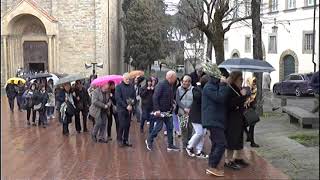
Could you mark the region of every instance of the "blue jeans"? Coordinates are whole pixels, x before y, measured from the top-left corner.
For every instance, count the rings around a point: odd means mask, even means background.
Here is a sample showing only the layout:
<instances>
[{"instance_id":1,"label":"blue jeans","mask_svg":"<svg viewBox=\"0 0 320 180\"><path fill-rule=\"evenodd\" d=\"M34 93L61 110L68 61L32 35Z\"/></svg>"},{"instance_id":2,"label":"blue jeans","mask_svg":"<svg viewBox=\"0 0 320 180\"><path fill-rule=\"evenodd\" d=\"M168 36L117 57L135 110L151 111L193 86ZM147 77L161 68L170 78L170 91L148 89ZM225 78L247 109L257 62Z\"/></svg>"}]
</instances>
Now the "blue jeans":
<instances>
[{"instance_id":1,"label":"blue jeans","mask_svg":"<svg viewBox=\"0 0 320 180\"><path fill-rule=\"evenodd\" d=\"M146 109L143 109L142 114L142 116L140 124L140 129L143 129L144 128L144 124L146 120L147 122L150 121L152 114L151 116L151 111Z\"/></svg>"},{"instance_id":2,"label":"blue jeans","mask_svg":"<svg viewBox=\"0 0 320 180\"><path fill-rule=\"evenodd\" d=\"M209 128L210 133L210 137L211 143L212 144L211 151L209 155L209 167L212 168L217 168L218 165L222 158L225 151L226 143L225 134L223 129L221 128Z\"/></svg>"},{"instance_id":3,"label":"blue jeans","mask_svg":"<svg viewBox=\"0 0 320 180\"><path fill-rule=\"evenodd\" d=\"M54 113L54 107L52 106L48 107L47 108L47 116L49 117L53 115Z\"/></svg>"},{"instance_id":4,"label":"blue jeans","mask_svg":"<svg viewBox=\"0 0 320 180\"><path fill-rule=\"evenodd\" d=\"M156 124L151 133L149 134L148 139L148 143L153 144L154 138L156 138L158 133L160 132L163 126L163 122L166 126L167 130L168 143L168 147L173 146L173 125L172 118L162 118L156 117L155 120L156 120Z\"/></svg>"},{"instance_id":5,"label":"blue jeans","mask_svg":"<svg viewBox=\"0 0 320 180\"><path fill-rule=\"evenodd\" d=\"M22 95L18 95L17 98L17 104L20 111L22 108L23 100Z\"/></svg>"}]
</instances>

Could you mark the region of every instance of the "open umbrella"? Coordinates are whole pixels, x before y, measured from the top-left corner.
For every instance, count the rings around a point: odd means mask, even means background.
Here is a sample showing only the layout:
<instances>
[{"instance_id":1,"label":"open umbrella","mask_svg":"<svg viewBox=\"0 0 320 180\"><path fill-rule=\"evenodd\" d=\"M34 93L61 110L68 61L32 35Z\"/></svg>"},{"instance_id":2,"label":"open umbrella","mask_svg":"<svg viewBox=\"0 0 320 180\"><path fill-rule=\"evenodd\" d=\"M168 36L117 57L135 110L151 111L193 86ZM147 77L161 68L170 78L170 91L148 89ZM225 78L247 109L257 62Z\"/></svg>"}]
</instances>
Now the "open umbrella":
<instances>
[{"instance_id":1,"label":"open umbrella","mask_svg":"<svg viewBox=\"0 0 320 180\"><path fill-rule=\"evenodd\" d=\"M52 77L52 75L48 73L38 73L29 77L30 81L32 79L36 79L45 78Z\"/></svg>"},{"instance_id":2,"label":"open umbrella","mask_svg":"<svg viewBox=\"0 0 320 180\"><path fill-rule=\"evenodd\" d=\"M123 79L124 78L120 75L107 75L105 76L99 77L96 79L95 79L91 82L91 86L102 86L110 81L113 81L116 85L121 83L121 82Z\"/></svg>"},{"instance_id":3,"label":"open umbrella","mask_svg":"<svg viewBox=\"0 0 320 180\"><path fill-rule=\"evenodd\" d=\"M56 84L57 85L65 84L66 83L70 83L74 81L85 79L87 77L83 74L71 74L73 75L68 75L60 79L59 80Z\"/></svg>"},{"instance_id":4,"label":"open umbrella","mask_svg":"<svg viewBox=\"0 0 320 180\"><path fill-rule=\"evenodd\" d=\"M18 84L19 80L20 81L24 84L26 83L26 80L18 77L11 77L13 78L9 78L7 81L7 83L11 83L11 81L14 81L14 84Z\"/></svg>"},{"instance_id":5,"label":"open umbrella","mask_svg":"<svg viewBox=\"0 0 320 180\"><path fill-rule=\"evenodd\" d=\"M46 78L48 82L51 78L53 81L54 85L56 85L57 81L58 83L59 77L54 74L51 73L51 77L48 77ZM33 79L29 81L31 82L32 83L37 79Z\"/></svg>"},{"instance_id":6,"label":"open umbrella","mask_svg":"<svg viewBox=\"0 0 320 180\"><path fill-rule=\"evenodd\" d=\"M129 74L130 78L134 78L140 76L144 76L144 72L140 70L133 70L135 71L131 71Z\"/></svg>"},{"instance_id":7,"label":"open umbrella","mask_svg":"<svg viewBox=\"0 0 320 180\"><path fill-rule=\"evenodd\" d=\"M220 68L224 68L230 71L236 71L255 72L269 72L275 71L274 67L271 65L266 61L253 59L247 58L236 58L232 59L229 59L225 61L218 66Z\"/></svg>"}]
</instances>

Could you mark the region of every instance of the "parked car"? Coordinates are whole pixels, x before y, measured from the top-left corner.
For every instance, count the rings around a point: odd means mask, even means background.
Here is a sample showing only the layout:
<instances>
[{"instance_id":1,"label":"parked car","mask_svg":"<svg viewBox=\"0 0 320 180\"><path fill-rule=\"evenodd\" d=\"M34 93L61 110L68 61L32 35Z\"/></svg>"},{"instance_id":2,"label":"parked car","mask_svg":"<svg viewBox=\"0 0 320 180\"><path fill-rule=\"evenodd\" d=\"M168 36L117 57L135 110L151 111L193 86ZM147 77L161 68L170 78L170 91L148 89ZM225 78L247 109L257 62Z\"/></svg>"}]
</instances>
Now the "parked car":
<instances>
[{"instance_id":1,"label":"parked car","mask_svg":"<svg viewBox=\"0 0 320 180\"><path fill-rule=\"evenodd\" d=\"M313 91L311 85L310 87L311 78L313 74L314 73L308 73L306 74L290 74L289 77L288 75L284 81L274 84L273 89L273 93L279 95L294 95L298 96L307 95L313 94Z\"/></svg>"}]
</instances>

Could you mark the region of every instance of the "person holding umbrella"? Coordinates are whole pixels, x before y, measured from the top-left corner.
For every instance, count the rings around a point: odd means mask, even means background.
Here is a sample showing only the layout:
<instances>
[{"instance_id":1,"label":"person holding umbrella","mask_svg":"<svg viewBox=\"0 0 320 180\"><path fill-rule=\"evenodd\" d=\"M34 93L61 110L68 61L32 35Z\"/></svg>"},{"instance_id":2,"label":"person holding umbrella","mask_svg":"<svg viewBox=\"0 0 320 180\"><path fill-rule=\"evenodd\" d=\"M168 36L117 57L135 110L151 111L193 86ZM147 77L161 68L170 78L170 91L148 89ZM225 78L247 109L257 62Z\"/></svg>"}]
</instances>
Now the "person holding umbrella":
<instances>
[{"instance_id":1,"label":"person holding umbrella","mask_svg":"<svg viewBox=\"0 0 320 180\"><path fill-rule=\"evenodd\" d=\"M75 108L74 101L71 88L71 84L69 83L64 83L63 86L63 90L59 92L58 100L61 105L60 110L61 116L61 120L63 124L63 135L69 135L69 125L72 121L72 117L74 116L75 112Z\"/></svg>"},{"instance_id":2,"label":"person holding umbrella","mask_svg":"<svg viewBox=\"0 0 320 180\"><path fill-rule=\"evenodd\" d=\"M112 103L112 104L110 108L110 113L108 115L108 125L107 129L108 141L110 141L112 140L111 136L111 132L113 121L112 115L114 117L116 125L116 132L118 136L119 130L119 122L117 114L116 102L115 95L115 82L113 81L109 81L108 84L109 84L110 92L110 96Z\"/></svg>"},{"instance_id":3,"label":"person holding umbrella","mask_svg":"<svg viewBox=\"0 0 320 180\"><path fill-rule=\"evenodd\" d=\"M111 101L109 84L106 82L105 84L100 87L97 87L92 93L92 101L91 105L89 109L89 114L94 118L96 123L95 124L91 135L94 142L105 143L109 142L108 141L105 137L105 132L108 115L109 112L110 114L110 109L112 105L112 101ZM96 136L98 135L99 137Z\"/></svg>"},{"instance_id":4,"label":"person holding umbrella","mask_svg":"<svg viewBox=\"0 0 320 180\"><path fill-rule=\"evenodd\" d=\"M17 101L18 107L20 112L22 112L23 99L22 96L25 90L25 86L22 82L22 81L19 80L18 83L17 87L16 85L17 91L16 89L17 93Z\"/></svg>"},{"instance_id":5,"label":"person holding umbrella","mask_svg":"<svg viewBox=\"0 0 320 180\"><path fill-rule=\"evenodd\" d=\"M6 89L6 93L8 100L11 112L14 112L14 100L16 97L18 92L17 91L15 83L14 85L14 80L11 80L6 86L5 91Z\"/></svg>"},{"instance_id":6,"label":"person holding umbrella","mask_svg":"<svg viewBox=\"0 0 320 180\"><path fill-rule=\"evenodd\" d=\"M133 145L128 142L129 134L129 132L131 120L133 109L135 102L135 91L134 87L130 82L130 77L128 73L123 74L123 81L116 88L115 94L117 110L119 120L119 124L120 128L119 127L118 142L119 146L121 147L125 146L130 147Z\"/></svg>"},{"instance_id":7,"label":"person holding umbrella","mask_svg":"<svg viewBox=\"0 0 320 180\"><path fill-rule=\"evenodd\" d=\"M79 134L81 132L80 113L81 112L83 120L83 132L87 132L87 116L89 109L89 103L90 99L89 95L87 91L80 80L77 80L76 83L74 92L75 96L74 100L76 108L75 119L75 124L76 130Z\"/></svg>"}]
</instances>

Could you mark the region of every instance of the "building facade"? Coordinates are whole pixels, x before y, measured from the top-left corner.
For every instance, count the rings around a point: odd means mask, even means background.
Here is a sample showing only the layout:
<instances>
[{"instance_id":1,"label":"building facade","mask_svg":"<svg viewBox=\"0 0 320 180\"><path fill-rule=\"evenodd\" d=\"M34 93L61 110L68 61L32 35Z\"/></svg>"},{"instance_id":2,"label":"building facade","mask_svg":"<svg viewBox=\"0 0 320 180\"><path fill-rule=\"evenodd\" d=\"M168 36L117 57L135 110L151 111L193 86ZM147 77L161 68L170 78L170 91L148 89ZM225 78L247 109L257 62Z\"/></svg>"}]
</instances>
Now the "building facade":
<instances>
[{"instance_id":1,"label":"building facade","mask_svg":"<svg viewBox=\"0 0 320 180\"><path fill-rule=\"evenodd\" d=\"M270 74L272 79L271 86L275 83L282 80L288 75L292 73L304 73L313 72L314 66L312 59L313 19L313 0L262 0L261 9L262 34L263 52L264 60L268 61L276 70ZM245 57L252 58L253 54L251 20L247 20L244 22L239 22L233 25L231 29L225 35L225 39L224 43L225 49L225 59L236 57ZM319 65L319 4L317 4L316 14L315 47L315 52L314 61L315 59L317 70ZM245 1L240 4L240 6L238 10L241 16L250 15L251 11L250 6L251 0ZM213 53L212 57L215 57Z\"/></svg>"},{"instance_id":2,"label":"building facade","mask_svg":"<svg viewBox=\"0 0 320 180\"><path fill-rule=\"evenodd\" d=\"M73 74L83 72L87 74L92 73L91 69L86 69L84 64L94 62L103 63L103 69L97 69L97 74L110 74L121 73L124 69L123 60L121 55L123 52L123 34L120 23L121 11L121 1L117 0L82 0L78 1L70 0L1 0L1 79L3 83L7 78L15 75L16 69L21 68L26 70L35 71L46 70L50 72Z\"/></svg>"}]
</instances>

